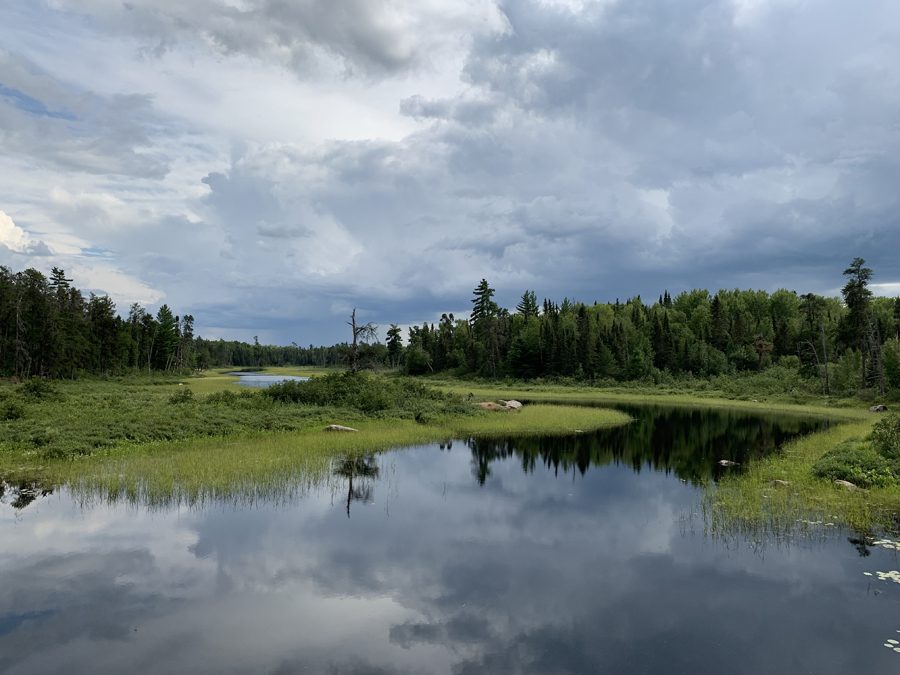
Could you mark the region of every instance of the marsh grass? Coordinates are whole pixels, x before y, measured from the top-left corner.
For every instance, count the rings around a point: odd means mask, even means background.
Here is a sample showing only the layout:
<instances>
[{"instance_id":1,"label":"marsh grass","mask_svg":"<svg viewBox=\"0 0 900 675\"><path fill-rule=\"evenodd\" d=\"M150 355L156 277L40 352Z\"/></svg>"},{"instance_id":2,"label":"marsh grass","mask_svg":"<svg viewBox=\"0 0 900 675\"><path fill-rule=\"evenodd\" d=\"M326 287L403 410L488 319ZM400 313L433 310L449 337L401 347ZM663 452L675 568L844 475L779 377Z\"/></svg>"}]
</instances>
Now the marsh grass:
<instances>
[{"instance_id":1,"label":"marsh grass","mask_svg":"<svg viewBox=\"0 0 900 675\"><path fill-rule=\"evenodd\" d=\"M348 422L364 418L359 411L322 407L285 406L261 397L258 391L236 387L227 380L217 379L214 386L198 390L195 382L176 378L125 378L53 383L37 397L27 385L0 384L0 411L5 412L6 420L0 422L0 476L13 481L34 478L49 461L101 458L129 447L183 441L204 437L227 437L257 432L279 432L298 431L337 416Z\"/></svg>"},{"instance_id":2,"label":"marsh grass","mask_svg":"<svg viewBox=\"0 0 900 675\"><path fill-rule=\"evenodd\" d=\"M871 431L871 422L857 422L837 425L786 444L781 451L754 464L741 473L723 477L717 484L710 484L704 491L701 504L707 533L715 537L755 540L770 538L788 540L796 536L809 536L811 531L847 528L863 534L879 531L893 532L897 530L900 511L900 486L891 486L852 491L816 476L812 468L828 451L843 443L864 437ZM790 485L776 484L775 480L786 482Z\"/></svg>"},{"instance_id":3,"label":"marsh grass","mask_svg":"<svg viewBox=\"0 0 900 675\"><path fill-rule=\"evenodd\" d=\"M122 447L102 458L78 458L70 461L50 460L41 467L43 480L52 484L66 484L83 501L99 500L118 501L150 506L220 502L252 504L262 500L278 502L293 499L311 487L329 484L334 458L359 456L389 449L471 437L506 437L526 435L564 435L630 422L629 416L617 412L593 408L534 405L513 413L484 414L423 425L411 420L365 420L355 424L356 433L325 433L320 426L293 433L259 434L226 439L201 439L175 443Z\"/></svg>"},{"instance_id":4,"label":"marsh grass","mask_svg":"<svg viewBox=\"0 0 900 675\"><path fill-rule=\"evenodd\" d=\"M848 405L845 401L833 406L824 400L810 403L795 403L783 401L749 400L740 400L724 398L719 394L702 395L638 389L626 390L566 387L561 385L526 387L471 387L457 381L428 380L434 387L439 384L450 391L461 394L472 393L477 400L516 399L534 402L553 401L569 401L573 403L638 403L692 407L731 408L763 412L782 412L844 420L869 420L873 422L877 419L876 415L869 412L863 403Z\"/></svg>"}]
</instances>

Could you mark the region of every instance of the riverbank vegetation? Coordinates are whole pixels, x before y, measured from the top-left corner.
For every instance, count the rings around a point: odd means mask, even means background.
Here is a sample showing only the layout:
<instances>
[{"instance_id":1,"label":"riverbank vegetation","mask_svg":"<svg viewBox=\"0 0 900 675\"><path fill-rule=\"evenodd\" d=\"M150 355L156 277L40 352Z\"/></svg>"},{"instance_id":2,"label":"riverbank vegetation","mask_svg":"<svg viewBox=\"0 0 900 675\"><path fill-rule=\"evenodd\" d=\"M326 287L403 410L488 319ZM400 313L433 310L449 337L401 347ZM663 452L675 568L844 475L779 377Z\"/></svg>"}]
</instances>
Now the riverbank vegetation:
<instances>
[{"instance_id":1,"label":"riverbank vegetation","mask_svg":"<svg viewBox=\"0 0 900 675\"><path fill-rule=\"evenodd\" d=\"M578 407L532 406L518 413L491 414L462 400L462 396L414 382L360 373L332 373L305 383L286 383L264 390L237 388L234 377L223 374L210 377L180 379L163 375L157 377L85 379L76 382L33 379L23 384L0 383L0 475L6 483L51 486L65 483L102 489L109 494L153 494L157 500L168 490L178 497L223 495L233 489L245 496L306 474L326 460L344 452L360 452L475 435L561 434L628 422L626 414ZM334 423L356 427L357 433L323 433L323 427ZM253 481L265 477L266 483L253 487Z\"/></svg>"},{"instance_id":2,"label":"riverbank vegetation","mask_svg":"<svg viewBox=\"0 0 900 675\"><path fill-rule=\"evenodd\" d=\"M751 465L746 471L725 476L705 491L702 506L709 533L714 536L758 540L771 536L777 539L788 539L800 533L823 532L831 528L847 528L864 535L882 532L897 533L900 529L900 485L897 481L896 464L886 459L871 446L872 421L844 423L790 442L777 453ZM834 476L844 476L853 486L834 483Z\"/></svg>"}]
</instances>

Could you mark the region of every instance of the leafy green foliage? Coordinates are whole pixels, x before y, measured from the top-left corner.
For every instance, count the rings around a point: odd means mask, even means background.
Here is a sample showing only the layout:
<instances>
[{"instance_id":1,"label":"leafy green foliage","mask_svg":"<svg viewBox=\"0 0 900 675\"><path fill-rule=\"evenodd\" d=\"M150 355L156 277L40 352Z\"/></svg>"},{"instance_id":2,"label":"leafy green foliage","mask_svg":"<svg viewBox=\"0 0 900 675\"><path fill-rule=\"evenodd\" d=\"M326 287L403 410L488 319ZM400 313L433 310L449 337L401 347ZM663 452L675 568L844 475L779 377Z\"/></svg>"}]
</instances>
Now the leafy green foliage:
<instances>
[{"instance_id":1,"label":"leafy green foliage","mask_svg":"<svg viewBox=\"0 0 900 675\"><path fill-rule=\"evenodd\" d=\"M22 384L20 392L24 398L35 401L59 400L61 397L59 390L53 383L48 380L35 377Z\"/></svg>"},{"instance_id":2,"label":"leafy green foliage","mask_svg":"<svg viewBox=\"0 0 900 675\"><path fill-rule=\"evenodd\" d=\"M0 421L11 421L20 419L25 416L25 408L20 402L13 400L4 400L0 402Z\"/></svg>"},{"instance_id":3,"label":"leafy green foliage","mask_svg":"<svg viewBox=\"0 0 900 675\"><path fill-rule=\"evenodd\" d=\"M892 460L900 460L900 414L896 413L890 413L877 422L873 427L872 435L873 445L876 450L883 456Z\"/></svg>"},{"instance_id":4,"label":"leafy green foliage","mask_svg":"<svg viewBox=\"0 0 900 675\"><path fill-rule=\"evenodd\" d=\"M880 454L868 443L855 439L851 439L839 444L824 454L812 467L813 475L831 480L843 479L863 487L893 485L900 476L900 464L890 461Z\"/></svg>"},{"instance_id":5,"label":"leafy green foliage","mask_svg":"<svg viewBox=\"0 0 900 675\"><path fill-rule=\"evenodd\" d=\"M51 384L47 383L16 385L0 382L0 418L7 417L0 427L0 455L23 457L68 458L105 453L119 447L210 437L223 437L252 432L275 431L296 431L331 420L338 414L334 408L281 405L253 390L226 391L206 396L194 394L189 384L172 391L179 381L169 377L151 378L145 376L56 382ZM347 422L364 417L361 413L351 410L342 410L339 417ZM32 394L36 386L40 392L40 398Z\"/></svg>"},{"instance_id":6,"label":"leafy green foliage","mask_svg":"<svg viewBox=\"0 0 900 675\"><path fill-rule=\"evenodd\" d=\"M193 391L188 388L184 388L176 392L169 398L169 402L173 404L189 403L193 401L194 397Z\"/></svg>"},{"instance_id":7,"label":"leafy green foliage","mask_svg":"<svg viewBox=\"0 0 900 675\"><path fill-rule=\"evenodd\" d=\"M262 392L262 396L276 402L314 406L329 406L355 409L370 416L385 417L412 418L418 421L427 421L446 416L476 414L471 405L466 405L458 395L445 394L422 383L404 378L391 378L375 376L362 372L352 373L348 372L315 378L304 382L288 381L270 386Z\"/></svg>"}]
</instances>

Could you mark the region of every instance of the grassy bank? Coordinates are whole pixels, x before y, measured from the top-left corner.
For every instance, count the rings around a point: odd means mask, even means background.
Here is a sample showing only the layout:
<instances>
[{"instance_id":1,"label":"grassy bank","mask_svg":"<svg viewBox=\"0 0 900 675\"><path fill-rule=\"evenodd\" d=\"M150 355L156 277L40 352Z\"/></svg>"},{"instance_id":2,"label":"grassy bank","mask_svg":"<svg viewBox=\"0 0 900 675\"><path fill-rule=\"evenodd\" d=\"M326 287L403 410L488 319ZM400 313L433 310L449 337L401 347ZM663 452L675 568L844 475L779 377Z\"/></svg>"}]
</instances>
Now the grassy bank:
<instances>
[{"instance_id":1,"label":"grassy bank","mask_svg":"<svg viewBox=\"0 0 900 675\"><path fill-rule=\"evenodd\" d=\"M761 460L742 473L724 477L717 485L708 487L703 497L703 506L710 534L717 536L758 537L762 536L789 537L795 533L845 526L866 534L875 530L897 531L900 521L900 486L873 487L867 490L851 490L814 475L813 467L825 453L849 439L865 437L871 430L871 422L865 421L837 425L827 430L798 439L786 445L780 453Z\"/></svg>"},{"instance_id":2,"label":"grassy bank","mask_svg":"<svg viewBox=\"0 0 900 675\"><path fill-rule=\"evenodd\" d=\"M877 415L869 412L867 406L862 402L842 400L806 400L802 403L768 399L748 400L727 398L713 393L703 395L662 391L648 388L604 389L589 387L571 387L559 385L546 385L530 387L472 385L458 380L439 380L427 379L428 383L461 394L472 393L477 400L518 399L539 402L545 401L564 402L626 402L667 405L724 407L748 410L785 412L825 417L842 421L857 420L877 421Z\"/></svg>"},{"instance_id":3,"label":"grassy bank","mask_svg":"<svg viewBox=\"0 0 900 675\"><path fill-rule=\"evenodd\" d=\"M505 437L521 435L565 435L629 422L623 413L593 408L533 405L516 412L478 415L425 424L399 419L365 420L354 423L357 433L323 432L321 424L295 433L249 434L227 439L200 439L176 443L122 446L99 457L46 461L41 467L42 479L49 484L68 484L84 498L123 499L143 504L188 503L221 500L251 503L259 499L289 498L311 485L320 484L328 479L332 459L337 456L356 456L393 448L470 437ZM346 420L336 417L326 421L338 423Z\"/></svg>"},{"instance_id":4,"label":"grassy bank","mask_svg":"<svg viewBox=\"0 0 900 675\"><path fill-rule=\"evenodd\" d=\"M236 377L220 373L206 373L200 378L149 377L55 382L35 381L23 384L0 383L0 478L10 483L52 486L67 483L94 494L157 501L168 498L186 501L230 495L247 500L258 494L285 493L288 487L316 478L336 454L370 452L392 447L474 435L561 434L627 422L625 414L593 409L537 406L515 413L490 413L464 402L460 397L412 381L364 376L333 375L317 378L314 386L297 388L294 384L263 390L236 387ZM353 434L325 434L320 429L329 424L351 425L360 431Z\"/></svg>"}]
</instances>

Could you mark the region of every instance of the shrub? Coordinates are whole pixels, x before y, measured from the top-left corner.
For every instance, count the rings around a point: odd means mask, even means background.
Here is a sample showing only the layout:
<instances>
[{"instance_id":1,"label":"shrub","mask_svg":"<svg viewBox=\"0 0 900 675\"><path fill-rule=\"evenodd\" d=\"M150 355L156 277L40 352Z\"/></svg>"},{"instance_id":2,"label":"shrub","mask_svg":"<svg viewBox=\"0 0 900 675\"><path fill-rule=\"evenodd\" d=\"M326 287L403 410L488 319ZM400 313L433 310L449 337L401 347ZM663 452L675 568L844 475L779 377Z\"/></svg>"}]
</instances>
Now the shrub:
<instances>
[{"instance_id":1,"label":"shrub","mask_svg":"<svg viewBox=\"0 0 900 675\"><path fill-rule=\"evenodd\" d=\"M53 401L61 400L61 395L55 385L48 380L35 377L27 381L21 385L20 393L27 398L40 401L44 400Z\"/></svg>"},{"instance_id":2,"label":"shrub","mask_svg":"<svg viewBox=\"0 0 900 675\"><path fill-rule=\"evenodd\" d=\"M875 485L887 485L894 484L898 476L896 464L889 461L868 444L857 440L851 439L836 446L824 454L812 468L814 475L833 481L839 479L846 480L865 487Z\"/></svg>"},{"instance_id":3,"label":"shrub","mask_svg":"<svg viewBox=\"0 0 900 675\"><path fill-rule=\"evenodd\" d=\"M184 388L179 390L171 396L168 401L172 404L176 404L189 403L193 401L194 397L193 391L188 388Z\"/></svg>"},{"instance_id":4,"label":"shrub","mask_svg":"<svg viewBox=\"0 0 900 675\"><path fill-rule=\"evenodd\" d=\"M356 409L370 415L383 416L387 413L393 416L417 419L432 419L449 414L463 414L471 412L473 407L465 405L459 396L447 395L422 383L404 378L391 378L374 376L366 373L349 373L332 374L306 381L287 381L273 385L262 392L262 396L277 402Z\"/></svg>"},{"instance_id":5,"label":"shrub","mask_svg":"<svg viewBox=\"0 0 900 675\"><path fill-rule=\"evenodd\" d=\"M25 414L25 408L19 402L7 400L0 402L0 420L5 421L10 421L24 418Z\"/></svg>"},{"instance_id":6,"label":"shrub","mask_svg":"<svg viewBox=\"0 0 900 675\"><path fill-rule=\"evenodd\" d=\"M873 427L872 436L874 448L883 456L892 460L896 460L900 459L900 414L896 413L892 413L879 420Z\"/></svg>"}]
</instances>

